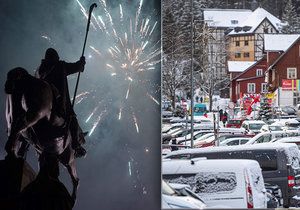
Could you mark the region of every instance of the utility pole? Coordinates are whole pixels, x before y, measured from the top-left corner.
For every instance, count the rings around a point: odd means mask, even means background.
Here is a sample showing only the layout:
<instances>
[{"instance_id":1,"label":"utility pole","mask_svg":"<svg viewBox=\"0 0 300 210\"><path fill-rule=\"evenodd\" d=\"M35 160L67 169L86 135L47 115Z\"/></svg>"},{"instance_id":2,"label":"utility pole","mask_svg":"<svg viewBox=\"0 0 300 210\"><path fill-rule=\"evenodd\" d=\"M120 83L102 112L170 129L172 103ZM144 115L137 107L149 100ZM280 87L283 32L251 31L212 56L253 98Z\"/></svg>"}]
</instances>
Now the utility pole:
<instances>
[{"instance_id":1,"label":"utility pole","mask_svg":"<svg viewBox=\"0 0 300 210\"><path fill-rule=\"evenodd\" d=\"M194 68L193 64L194 50L194 16L193 11L194 13L193 4L193 0L189 0L191 1L191 39L191 48L192 46L191 53L191 71L190 73L191 79L190 83L191 81L191 148L195 147L194 146L194 139L193 135L194 131L194 95L194 84L193 80L194 74L193 76Z\"/></svg>"}]
</instances>

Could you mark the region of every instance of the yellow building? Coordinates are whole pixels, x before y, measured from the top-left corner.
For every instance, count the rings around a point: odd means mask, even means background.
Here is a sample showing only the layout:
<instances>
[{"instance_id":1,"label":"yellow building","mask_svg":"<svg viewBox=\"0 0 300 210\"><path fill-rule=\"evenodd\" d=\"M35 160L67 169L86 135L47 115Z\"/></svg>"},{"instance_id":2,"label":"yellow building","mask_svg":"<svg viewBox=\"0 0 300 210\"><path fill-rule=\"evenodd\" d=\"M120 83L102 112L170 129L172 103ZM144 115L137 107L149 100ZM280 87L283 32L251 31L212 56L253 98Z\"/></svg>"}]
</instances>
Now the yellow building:
<instances>
[{"instance_id":1,"label":"yellow building","mask_svg":"<svg viewBox=\"0 0 300 210\"><path fill-rule=\"evenodd\" d=\"M264 42L264 34L270 34L279 33L279 29L281 22L280 20L262 8L257 8L243 23L233 29L227 36L228 56L228 60L235 61L256 61L262 58L264 49L263 50Z\"/></svg>"}]
</instances>

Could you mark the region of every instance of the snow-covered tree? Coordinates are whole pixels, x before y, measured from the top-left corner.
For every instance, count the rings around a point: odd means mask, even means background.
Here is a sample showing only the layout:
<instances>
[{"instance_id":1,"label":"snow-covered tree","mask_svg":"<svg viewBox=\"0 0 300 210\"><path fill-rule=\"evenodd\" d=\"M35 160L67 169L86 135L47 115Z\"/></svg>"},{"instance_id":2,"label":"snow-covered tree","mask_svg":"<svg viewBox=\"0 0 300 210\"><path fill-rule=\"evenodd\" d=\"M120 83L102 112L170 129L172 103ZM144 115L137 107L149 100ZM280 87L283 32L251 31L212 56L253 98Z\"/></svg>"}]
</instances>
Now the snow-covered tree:
<instances>
[{"instance_id":1,"label":"snow-covered tree","mask_svg":"<svg viewBox=\"0 0 300 210\"><path fill-rule=\"evenodd\" d=\"M289 33L287 34L299 33L300 31L299 15L296 12L296 10L293 4L292 0L288 0L285 5L282 17L282 21L286 24L281 28L282 33Z\"/></svg>"},{"instance_id":2,"label":"snow-covered tree","mask_svg":"<svg viewBox=\"0 0 300 210\"><path fill-rule=\"evenodd\" d=\"M268 98L264 97L261 97L260 104L260 109L259 113L260 119L265 120L269 120L271 118L272 112L271 104L269 102Z\"/></svg>"},{"instance_id":3,"label":"snow-covered tree","mask_svg":"<svg viewBox=\"0 0 300 210\"><path fill-rule=\"evenodd\" d=\"M197 30L203 23L203 15L201 9L207 6L210 1L204 0L194 0L193 5L193 11L191 7L191 1L169 0L165 0L162 2L163 30L162 36L163 42L163 68L162 72L163 78L163 93L175 103L175 91L179 88L188 90L189 86L189 81L191 57L191 51L193 47L195 51L193 60L197 59L200 54L202 49L199 45L195 46L195 39L201 35L201 30ZM192 10L194 15L193 19L194 31L193 39L192 40L191 30ZM197 72L197 69L193 70Z\"/></svg>"}]
</instances>

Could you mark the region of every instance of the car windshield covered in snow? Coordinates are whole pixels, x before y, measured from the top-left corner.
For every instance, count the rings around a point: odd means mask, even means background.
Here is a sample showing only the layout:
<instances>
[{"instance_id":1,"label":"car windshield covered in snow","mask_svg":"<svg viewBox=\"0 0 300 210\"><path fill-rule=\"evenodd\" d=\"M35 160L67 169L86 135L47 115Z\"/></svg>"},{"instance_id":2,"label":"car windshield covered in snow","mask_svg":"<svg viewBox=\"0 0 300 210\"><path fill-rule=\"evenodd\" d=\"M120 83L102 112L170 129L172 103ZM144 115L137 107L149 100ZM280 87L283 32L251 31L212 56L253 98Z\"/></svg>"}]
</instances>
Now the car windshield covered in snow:
<instances>
[{"instance_id":1,"label":"car windshield covered in snow","mask_svg":"<svg viewBox=\"0 0 300 210\"><path fill-rule=\"evenodd\" d=\"M198 194L219 193L230 192L234 191L237 185L236 174L233 172L200 172L195 175L196 174L186 174L178 175L180 174L172 175L164 175L164 179L171 183L175 183L186 184L190 185L194 192Z\"/></svg>"}]
</instances>

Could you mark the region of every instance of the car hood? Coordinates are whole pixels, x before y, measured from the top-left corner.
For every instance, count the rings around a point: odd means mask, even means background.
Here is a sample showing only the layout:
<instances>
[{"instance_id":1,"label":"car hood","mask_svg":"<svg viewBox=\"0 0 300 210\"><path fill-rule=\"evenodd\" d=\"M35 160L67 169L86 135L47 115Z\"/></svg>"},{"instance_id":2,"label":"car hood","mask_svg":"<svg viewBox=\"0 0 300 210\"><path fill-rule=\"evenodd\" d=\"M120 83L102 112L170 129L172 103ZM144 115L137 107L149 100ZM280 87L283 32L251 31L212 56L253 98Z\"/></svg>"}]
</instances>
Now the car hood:
<instances>
[{"instance_id":1,"label":"car hood","mask_svg":"<svg viewBox=\"0 0 300 210\"><path fill-rule=\"evenodd\" d=\"M202 209L206 207L206 205L202 202L192 197L188 196L178 196L164 195L163 193L162 197L162 201L163 205L162 208L169 208L188 209Z\"/></svg>"}]
</instances>

